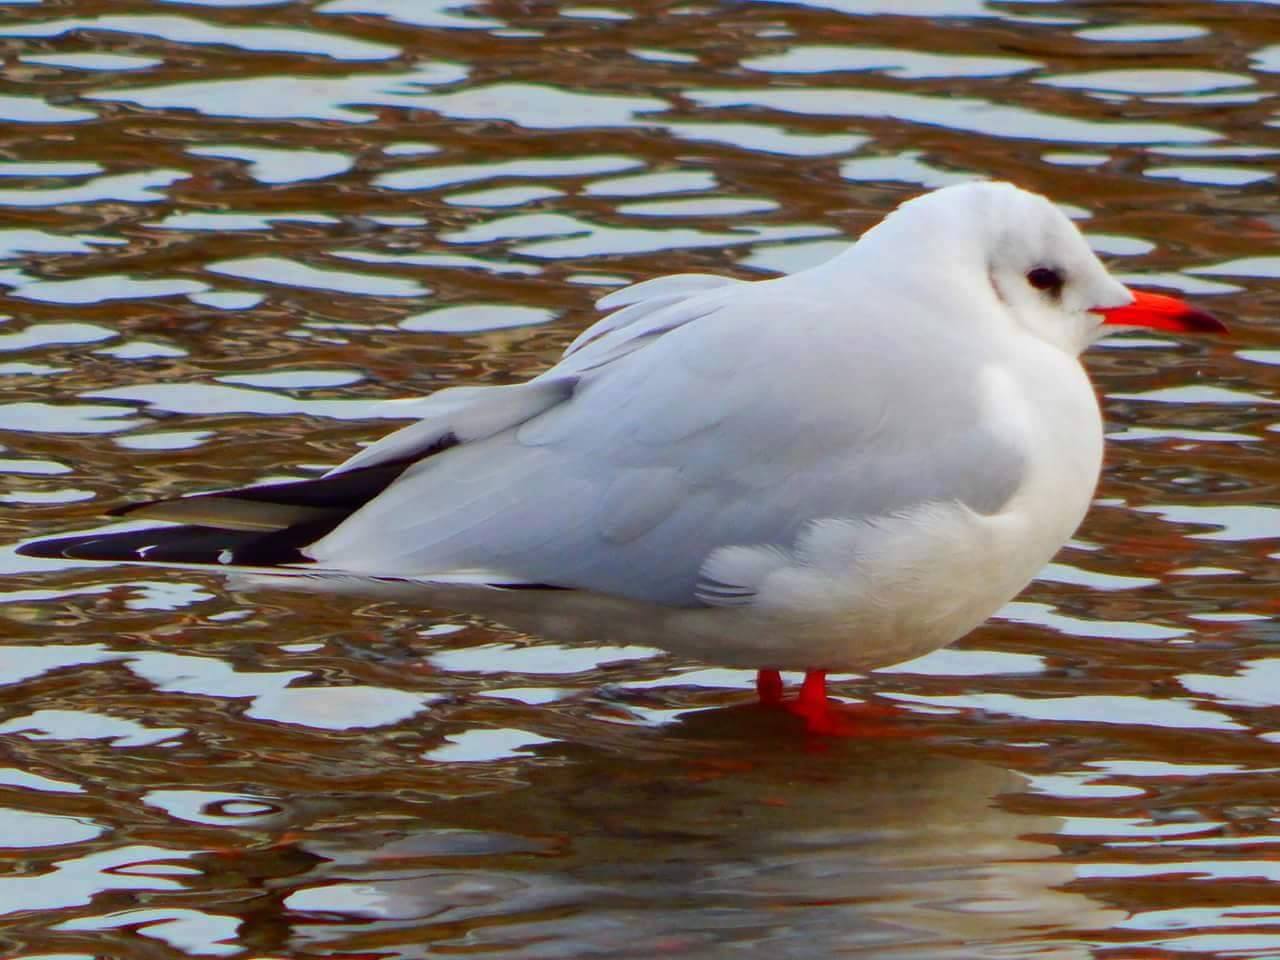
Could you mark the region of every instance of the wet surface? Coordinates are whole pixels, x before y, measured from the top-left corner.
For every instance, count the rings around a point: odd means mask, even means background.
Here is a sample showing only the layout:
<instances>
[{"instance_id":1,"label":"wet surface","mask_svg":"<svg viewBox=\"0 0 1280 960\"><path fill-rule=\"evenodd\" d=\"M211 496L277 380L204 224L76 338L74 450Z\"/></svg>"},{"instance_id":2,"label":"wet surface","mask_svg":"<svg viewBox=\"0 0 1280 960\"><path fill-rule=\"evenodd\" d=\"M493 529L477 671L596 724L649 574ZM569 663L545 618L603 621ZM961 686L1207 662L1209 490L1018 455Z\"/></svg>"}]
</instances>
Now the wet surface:
<instances>
[{"instance_id":1,"label":"wet surface","mask_svg":"<svg viewBox=\"0 0 1280 960\"><path fill-rule=\"evenodd\" d=\"M91 525L115 503L319 471L395 424L379 401L459 383L507 383L539 371L589 322L591 300L619 283L683 269L756 277L821 261L908 194L975 175L1009 178L1064 202L1122 278L1182 292L1231 321L1229 341L1119 337L1090 355L1112 436L1098 503L1076 540L1013 605L954 648L909 665L833 684L841 697L898 702L906 735L850 743L805 739L786 719L750 707L750 676L599 637L599 647L574 650L465 617L337 598L235 593L214 576L0 558L0 954L16 957L955 957L1260 957L1280 955L1280 658L1275 648L1280 341L1277 336L1280 17L1265 3L757 2L623 5L383 0L119 4L75 1L4 4L0 32L7 65L0 97L0 499L4 542Z\"/></svg>"}]
</instances>

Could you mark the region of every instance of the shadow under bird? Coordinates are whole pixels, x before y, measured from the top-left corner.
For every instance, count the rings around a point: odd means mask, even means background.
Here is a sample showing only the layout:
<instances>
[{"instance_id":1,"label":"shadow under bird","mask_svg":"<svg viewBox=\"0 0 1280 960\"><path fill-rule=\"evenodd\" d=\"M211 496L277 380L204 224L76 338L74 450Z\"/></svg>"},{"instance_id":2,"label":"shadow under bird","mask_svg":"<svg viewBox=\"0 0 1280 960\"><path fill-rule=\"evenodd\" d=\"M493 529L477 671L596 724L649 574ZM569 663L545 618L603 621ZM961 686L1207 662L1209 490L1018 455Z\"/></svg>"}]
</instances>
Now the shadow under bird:
<instances>
[{"instance_id":1,"label":"shadow under bird","mask_svg":"<svg viewBox=\"0 0 1280 960\"><path fill-rule=\"evenodd\" d=\"M665 276L615 291L598 302L609 313L574 340L557 364L524 384L446 389L412 403L421 420L385 437L319 478L254 486L124 507L116 513L164 525L30 542L19 548L27 556L216 568L250 585L374 595L486 615L521 629L574 642L637 641L714 663L756 669L761 700L783 704L779 668L806 671L800 694L785 703L817 730L836 730L824 693L827 670L863 671L917 657L964 636L1020 591L1075 531L1090 503L1100 471L1104 435L1097 401L1078 356L1096 339L1120 326L1213 334L1226 330L1218 320L1170 296L1132 291L1109 275L1070 220L1047 199L1005 183L974 181L910 199L836 258L800 273L753 282L702 274Z\"/></svg>"}]
</instances>

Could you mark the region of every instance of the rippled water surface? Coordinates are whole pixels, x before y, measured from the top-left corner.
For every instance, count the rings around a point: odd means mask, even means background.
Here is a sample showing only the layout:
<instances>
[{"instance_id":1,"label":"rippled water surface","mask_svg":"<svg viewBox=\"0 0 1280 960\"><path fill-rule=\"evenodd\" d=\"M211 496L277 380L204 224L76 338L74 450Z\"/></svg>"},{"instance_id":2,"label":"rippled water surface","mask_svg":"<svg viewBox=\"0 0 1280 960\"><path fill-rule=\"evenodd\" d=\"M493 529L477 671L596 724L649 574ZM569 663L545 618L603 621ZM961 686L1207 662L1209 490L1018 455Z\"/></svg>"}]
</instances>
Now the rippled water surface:
<instances>
[{"instance_id":1,"label":"rippled water surface","mask_svg":"<svg viewBox=\"0 0 1280 960\"><path fill-rule=\"evenodd\" d=\"M5 70L0 99L0 501L4 543L92 524L109 505L320 470L394 424L377 401L458 383L510 383L542 369L590 319L592 300L618 283L682 269L758 277L820 261L909 194L976 175L1014 179L1064 203L1123 279L1181 291L1231 321L1230 340L1119 337L1090 355L1112 438L1098 503L1078 537L1001 616L947 652L833 687L846 699L890 698L909 708L908 736L817 742L751 704L750 676L600 637L597 649L569 649L469 618L350 600L232 592L216 576L0 558L0 955L25 958L313 957L1280 957L1280 648L1277 644L1279 301L1280 9L1273 3L798 0L629 4L426 0L27 1L0 5Z\"/></svg>"}]
</instances>

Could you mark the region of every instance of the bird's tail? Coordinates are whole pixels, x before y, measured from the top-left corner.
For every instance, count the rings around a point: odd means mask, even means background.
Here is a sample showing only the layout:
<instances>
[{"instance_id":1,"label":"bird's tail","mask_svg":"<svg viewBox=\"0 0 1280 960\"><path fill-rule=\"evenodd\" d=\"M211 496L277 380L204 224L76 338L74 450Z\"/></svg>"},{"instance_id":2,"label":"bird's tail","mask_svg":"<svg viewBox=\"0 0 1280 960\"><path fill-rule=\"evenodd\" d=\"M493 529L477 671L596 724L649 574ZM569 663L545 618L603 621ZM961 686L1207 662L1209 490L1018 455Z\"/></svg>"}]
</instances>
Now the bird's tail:
<instances>
[{"instance_id":1,"label":"bird's tail","mask_svg":"<svg viewBox=\"0 0 1280 960\"><path fill-rule=\"evenodd\" d=\"M232 490L124 506L111 512L131 520L158 521L163 525L125 530L106 530L30 542L17 547L18 554L40 558L201 566L271 568L309 563L302 549L325 535L393 482L413 460L406 459L304 480L259 485Z\"/></svg>"}]
</instances>

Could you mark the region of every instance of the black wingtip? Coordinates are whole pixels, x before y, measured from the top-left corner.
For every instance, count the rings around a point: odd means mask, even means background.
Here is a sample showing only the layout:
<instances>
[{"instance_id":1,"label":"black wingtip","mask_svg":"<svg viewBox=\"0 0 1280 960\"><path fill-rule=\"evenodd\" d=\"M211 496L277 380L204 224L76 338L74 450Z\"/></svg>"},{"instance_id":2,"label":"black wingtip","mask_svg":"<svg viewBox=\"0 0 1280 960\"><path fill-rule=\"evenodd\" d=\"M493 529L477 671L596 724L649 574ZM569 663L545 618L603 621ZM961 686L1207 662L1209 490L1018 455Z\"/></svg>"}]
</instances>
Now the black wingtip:
<instances>
[{"instance_id":1,"label":"black wingtip","mask_svg":"<svg viewBox=\"0 0 1280 960\"><path fill-rule=\"evenodd\" d=\"M46 559L51 558L56 558L62 555L58 552L46 552L52 541L38 541L30 543L21 544L14 550L17 555L25 557Z\"/></svg>"},{"instance_id":2,"label":"black wingtip","mask_svg":"<svg viewBox=\"0 0 1280 960\"><path fill-rule=\"evenodd\" d=\"M75 536L40 540L19 545L15 551L19 556L42 559L66 559L103 560L122 559L115 550L107 556L98 556L92 547L95 542L101 542L104 538L97 536Z\"/></svg>"},{"instance_id":3,"label":"black wingtip","mask_svg":"<svg viewBox=\"0 0 1280 960\"><path fill-rule=\"evenodd\" d=\"M33 541L17 546L16 551L20 556L48 559L167 564L189 564L223 567L229 564L244 566L271 567L309 562L301 549L330 531L337 521L325 520L269 532L232 530L196 525L174 525L123 531L108 531Z\"/></svg>"}]
</instances>

